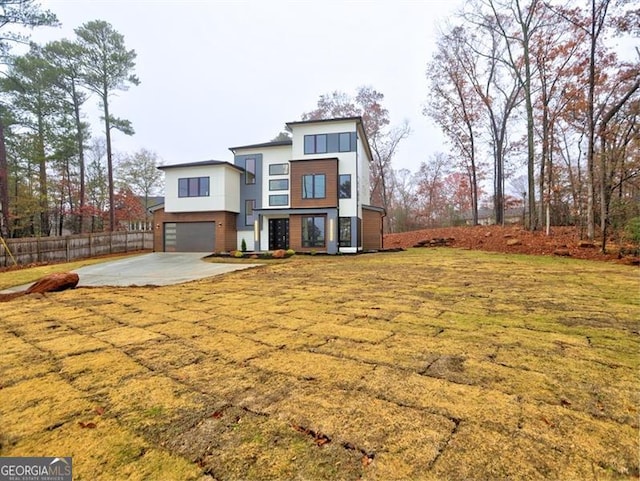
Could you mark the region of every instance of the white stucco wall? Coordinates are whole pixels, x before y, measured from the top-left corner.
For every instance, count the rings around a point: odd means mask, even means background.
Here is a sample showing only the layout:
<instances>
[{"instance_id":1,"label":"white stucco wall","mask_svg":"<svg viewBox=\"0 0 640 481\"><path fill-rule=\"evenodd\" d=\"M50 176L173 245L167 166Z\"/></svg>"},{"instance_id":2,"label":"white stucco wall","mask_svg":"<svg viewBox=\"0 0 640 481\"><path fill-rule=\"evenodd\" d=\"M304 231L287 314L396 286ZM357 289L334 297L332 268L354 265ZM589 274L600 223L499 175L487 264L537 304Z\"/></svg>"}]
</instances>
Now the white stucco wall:
<instances>
[{"instance_id":1,"label":"white stucco wall","mask_svg":"<svg viewBox=\"0 0 640 481\"><path fill-rule=\"evenodd\" d=\"M165 212L171 212L228 211L233 212L240 212L240 172L227 164L213 165L174 167L164 169L165 177ZM209 197L178 197L178 178L192 178L195 177L209 177Z\"/></svg>"},{"instance_id":2,"label":"white stucco wall","mask_svg":"<svg viewBox=\"0 0 640 481\"><path fill-rule=\"evenodd\" d=\"M292 138L293 142L292 147L292 158L297 160L306 158L327 158L340 157L345 154L350 153L338 153L312 154L304 155L304 136L307 135L349 132L356 132L356 121L352 120L344 120L346 121L322 122L310 124L297 124L292 126Z\"/></svg>"}]
</instances>

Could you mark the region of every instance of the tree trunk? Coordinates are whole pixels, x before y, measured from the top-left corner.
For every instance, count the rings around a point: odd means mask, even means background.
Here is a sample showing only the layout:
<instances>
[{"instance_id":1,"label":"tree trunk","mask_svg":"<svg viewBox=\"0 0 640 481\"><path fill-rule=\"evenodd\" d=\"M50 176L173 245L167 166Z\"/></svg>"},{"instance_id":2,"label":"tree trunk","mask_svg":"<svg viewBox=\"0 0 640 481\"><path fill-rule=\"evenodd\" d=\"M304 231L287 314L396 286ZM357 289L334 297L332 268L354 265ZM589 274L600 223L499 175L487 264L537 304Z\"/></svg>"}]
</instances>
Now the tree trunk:
<instances>
[{"instance_id":1,"label":"tree trunk","mask_svg":"<svg viewBox=\"0 0 640 481\"><path fill-rule=\"evenodd\" d=\"M8 164L4 133L4 127L2 119L0 117L0 216L0 237L9 237L9 221L10 217L9 212L9 191L8 168Z\"/></svg>"},{"instance_id":2,"label":"tree trunk","mask_svg":"<svg viewBox=\"0 0 640 481\"><path fill-rule=\"evenodd\" d=\"M80 105L78 101L76 88L74 80L72 82L72 92L76 126L76 134L78 151L80 184L79 189L79 230L78 228L79 233L84 233L84 228L85 200L86 195L85 190L85 177L84 140L81 118Z\"/></svg>"},{"instance_id":3,"label":"tree trunk","mask_svg":"<svg viewBox=\"0 0 640 481\"><path fill-rule=\"evenodd\" d=\"M114 180L113 182L113 167L112 156L110 122L108 104L108 95L105 87L102 100L103 102L105 121L105 134L106 138L107 160L108 179L109 201L109 231L113 232L116 228L115 211Z\"/></svg>"},{"instance_id":4,"label":"tree trunk","mask_svg":"<svg viewBox=\"0 0 640 481\"><path fill-rule=\"evenodd\" d=\"M38 158L39 172L39 198L40 220L40 234L46 236L50 236L49 202L48 195L46 163L46 159L43 118L39 115L38 120L38 128L37 149L36 153Z\"/></svg>"}]
</instances>

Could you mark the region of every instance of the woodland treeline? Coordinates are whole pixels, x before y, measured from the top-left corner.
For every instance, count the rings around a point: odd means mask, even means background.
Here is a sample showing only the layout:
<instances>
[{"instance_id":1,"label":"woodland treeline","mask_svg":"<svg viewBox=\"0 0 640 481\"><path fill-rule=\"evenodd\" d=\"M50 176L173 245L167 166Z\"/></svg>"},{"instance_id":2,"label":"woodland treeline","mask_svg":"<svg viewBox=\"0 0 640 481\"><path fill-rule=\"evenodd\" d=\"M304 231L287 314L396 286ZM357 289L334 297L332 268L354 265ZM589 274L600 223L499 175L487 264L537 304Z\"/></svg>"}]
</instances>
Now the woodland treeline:
<instances>
[{"instance_id":1,"label":"woodland treeline","mask_svg":"<svg viewBox=\"0 0 640 481\"><path fill-rule=\"evenodd\" d=\"M490 211L493 222L501 224L515 208L528 229L548 229L552 225L578 225L584 238L608 238L611 234L640 242L640 50L640 7L633 0L470 0L440 28L433 57L425 60L426 82L423 111L445 134L448 150L421 161L415 172L394 167L397 151L412 130L407 122L393 125L382 94L369 86L360 87L353 95L339 91L320 96L316 109L302 114L302 120L362 115L373 154L371 169L372 203L386 208L386 230L398 232L433 226L479 223L481 214ZM135 194L149 196L158 184L155 153L145 150L114 160L111 133L133 134L132 123L111 113L109 99L114 93L136 85L135 51L126 48L123 37L106 22L96 20L75 29L76 38L31 46L27 52L12 56L9 47L25 39L7 31L15 26L56 25L54 14L40 11L31 0L0 0L6 21L0 27L4 74L0 83L0 197L2 236L43 235L119 228L119 220L144 214ZM103 133L92 137L84 112L87 100L97 100L102 108Z\"/></svg>"},{"instance_id":2,"label":"woodland treeline","mask_svg":"<svg viewBox=\"0 0 640 481\"><path fill-rule=\"evenodd\" d=\"M588 239L598 236L606 239L612 228L617 233L636 229L636 241L640 233L640 140L639 125L640 103L640 51L637 43L640 32L640 8L637 2L604 0L573 1L509 0L472 0L440 30L436 51L427 68L430 90L425 112L444 132L451 148L447 163L459 176L465 193L462 197L475 224L482 199L481 187L489 184L489 200L493 208L495 221L500 224L508 207L520 203L525 209L524 223L531 230L562 224L577 224ZM426 166L434 185L443 166L437 159ZM406 208L404 189L400 189L399 207ZM510 183L515 199L505 194ZM435 217L428 207L426 213L429 222ZM414 188L418 195L423 188L419 183Z\"/></svg>"},{"instance_id":3,"label":"woodland treeline","mask_svg":"<svg viewBox=\"0 0 640 481\"><path fill-rule=\"evenodd\" d=\"M76 28L74 38L59 40L40 45L28 41L25 28L57 26L57 19L53 13L41 10L32 0L0 0L0 51L3 67L0 85L0 235L7 237L43 236L119 229L120 221L136 219L145 222L146 210L139 197L149 197L157 188L161 173L156 169L157 155L145 149L135 153L116 156L112 147L112 134L116 131L131 136L134 132L130 121L116 116L110 109L110 99L115 93L140 83L134 72L136 52L126 47L123 36L108 23L100 20L90 21ZM89 100L99 101L103 134L93 137L85 110Z\"/></svg>"}]
</instances>

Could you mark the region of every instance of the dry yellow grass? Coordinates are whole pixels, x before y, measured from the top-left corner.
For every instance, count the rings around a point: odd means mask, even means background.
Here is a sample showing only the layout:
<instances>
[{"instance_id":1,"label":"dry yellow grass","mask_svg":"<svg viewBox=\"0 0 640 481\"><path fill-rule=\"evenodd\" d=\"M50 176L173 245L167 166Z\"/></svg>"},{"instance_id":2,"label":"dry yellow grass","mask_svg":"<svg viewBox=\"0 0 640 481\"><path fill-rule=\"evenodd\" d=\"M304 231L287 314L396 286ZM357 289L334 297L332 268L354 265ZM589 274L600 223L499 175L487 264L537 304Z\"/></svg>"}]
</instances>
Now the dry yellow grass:
<instances>
[{"instance_id":1,"label":"dry yellow grass","mask_svg":"<svg viewBox=\"0 0 640 481\"><path fill-rule=\"evenodd\" d=\"M633 479L639 476L638 411L639 407L640 327L639 277L637 269L613 264L440 249L349 257L302 257L210 279L169 287L83 289L18 299L0 306L0 455L74 456L74 479L204 480L321 479Z\"/></svg>"}]
</instances>

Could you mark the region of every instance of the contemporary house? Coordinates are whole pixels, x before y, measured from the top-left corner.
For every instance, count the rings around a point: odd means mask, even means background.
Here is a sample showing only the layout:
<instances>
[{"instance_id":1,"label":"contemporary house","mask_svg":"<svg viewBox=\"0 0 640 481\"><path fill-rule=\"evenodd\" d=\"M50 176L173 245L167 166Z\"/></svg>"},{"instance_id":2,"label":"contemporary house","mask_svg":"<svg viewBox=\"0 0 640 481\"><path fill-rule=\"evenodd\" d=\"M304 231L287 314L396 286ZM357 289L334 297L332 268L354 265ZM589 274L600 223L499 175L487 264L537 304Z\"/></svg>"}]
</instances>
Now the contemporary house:
<instances>
[{"instance_id":1,"label":"contemporary house","mask_svg":"<svg viewBox=\"0 0 640 481\"><path fill-rule=\"evenodd\" d=\"M361 117L292 122L286 123L292 137L288 140L232 147L233 163L214 160L158 167L165 172L165 204L154 211L154 246L156 251L192 251L205 252L238 250L245 243L247 250L260 251L283 249L335 253L353 253L381 248L383 208L370 206L369 166L372 156Z\"/></svg>"}]
</instances>

